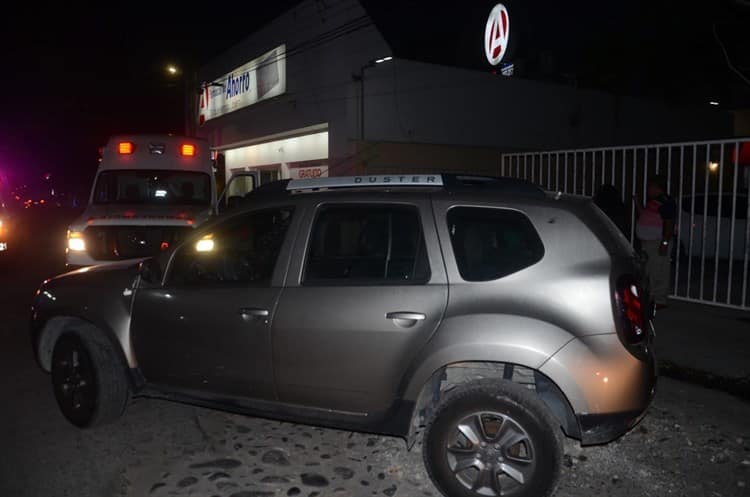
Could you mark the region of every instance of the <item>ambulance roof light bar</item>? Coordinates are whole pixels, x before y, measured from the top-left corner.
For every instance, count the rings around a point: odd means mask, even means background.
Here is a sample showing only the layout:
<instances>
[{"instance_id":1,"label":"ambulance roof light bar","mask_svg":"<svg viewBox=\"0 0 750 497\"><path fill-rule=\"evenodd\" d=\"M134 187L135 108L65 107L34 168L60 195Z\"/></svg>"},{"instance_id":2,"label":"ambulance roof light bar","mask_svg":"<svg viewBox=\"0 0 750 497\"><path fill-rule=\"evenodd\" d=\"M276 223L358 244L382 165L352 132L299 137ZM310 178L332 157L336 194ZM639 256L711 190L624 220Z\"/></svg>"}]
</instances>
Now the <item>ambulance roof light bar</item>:
<instances>
[{"instance_id":1,"label":"ambulance roof light bar","mask_svg":"<svg viewBox=\"0 0 750 497\"><path fill-rule=\"evenodd\" d=\"M196 155L196 149L195 145L191 144L182 144L180 148L180 154L183 156L188 157L192 157Z\"/></svg>"},{"instance_id":2,"label":"ambulance roof light bar","mask_svg":"<svg viewBox=\"0 0 750 497\"><path fill-rule=\"evenodd\" d=\"M131 142L119 142L118 145L118 153L122 155L129 155L133 153L134 147L133 143Z\"/></svg>"}]
</instances>

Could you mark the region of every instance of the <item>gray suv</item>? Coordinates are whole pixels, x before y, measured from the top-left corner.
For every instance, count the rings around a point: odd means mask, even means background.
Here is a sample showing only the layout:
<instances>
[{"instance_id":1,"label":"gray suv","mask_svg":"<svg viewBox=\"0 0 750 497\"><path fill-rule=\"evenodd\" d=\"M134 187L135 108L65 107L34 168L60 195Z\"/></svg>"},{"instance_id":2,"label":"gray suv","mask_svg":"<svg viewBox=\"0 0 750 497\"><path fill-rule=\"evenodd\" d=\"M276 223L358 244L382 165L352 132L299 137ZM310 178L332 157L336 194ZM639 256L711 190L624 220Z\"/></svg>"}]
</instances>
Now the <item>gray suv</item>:
<instances>
[{"instance_id":1,"label":"gray suv","mask_svg":"<svg viewBox=\"0 0 750 497\"><path fill-rule=\"evenodd\" d=\"M262 416L405 437L410 446L421 437L426 468L439 489L448 496L551 495L560 475L563 436L579 439L583 444L605 444L637 424L654 394L656 375L652 350L651 307L632 248L612 223L588 199L547 193L526 182L501 178L422 175L345 177L274 182L252 192L244 205L197 230L192 239L155 259L85 268L43 282L33 302L32 343L41 368L51 372L54 393L65 417L80 428L116 420L133 396L153 396Z\"/></svg>"}]
</instances>

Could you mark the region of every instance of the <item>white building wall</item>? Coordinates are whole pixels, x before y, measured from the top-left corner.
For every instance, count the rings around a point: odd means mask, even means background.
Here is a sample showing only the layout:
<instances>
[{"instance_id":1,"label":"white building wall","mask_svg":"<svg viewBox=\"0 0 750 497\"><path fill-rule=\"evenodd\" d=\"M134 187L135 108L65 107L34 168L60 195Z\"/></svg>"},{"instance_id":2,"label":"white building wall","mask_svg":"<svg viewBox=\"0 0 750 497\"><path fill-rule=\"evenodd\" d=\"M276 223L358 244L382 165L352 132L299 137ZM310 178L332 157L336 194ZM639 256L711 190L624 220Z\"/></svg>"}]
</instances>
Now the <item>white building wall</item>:
<instances>
[{"instance_id":1,"label":"white building wall","mask_svg":"<svg viewBox=\"0 0 750 497\"><path fill-rule=\"evenodd\" d=\"M364 70L365 104L365 141L486 147L504 151L548 149L715 138L731 135L731 116L717 109L678 109L656 102L516 78L507 78L484 72L396 59ZM301 3L207 65L199 75L201 81L211 81L282 43L287 45L287 93L210 121L199 128L198 133L216 147L225 148L260 138L313 126L327 128L330 175L351 173L364 154L356 152L360 134L360 84L354 78L369 61L391 54L391 49L374 25L348 33L334 34L335 40L317 44L325 34L367 15L357 0L328 0L324 2L310 0Z\"/></svg>"},{"instance_id":2,"label":"white building wall","mask_svg":"<svg viewBox=\"0 0 750 497\"><path fill-rule=\"evenodd\" d=\"M352 94L355 84L352 77L367 61L390 54L390 49L373 24L353 32L329 33L367 15L357 0L328 0L324 2L310 1L303 2L273 21L203 68L199 75L201 81L211 81L276 46L285 42L289 54L286 60L287 92L282 96L256 104L207 122L198 129L198 135L207 138L214 147L223 147L248 140L312 126L327 124L329 133L329 149L331 167L346 170L351 164L347 161L352 149L349 139L353 134L349 100L357 96ZM322 37L334 37L331 41L320 43Z\"/></svg>"},{"instance_id":3,"label":"white building wall","mask_svg":"<svg viewBox=\"0 0 750 497\"><path fill-rule=\"evenodd\" d=\"M701 139L732 135L731 115L710 107L690 109L671 108L659 102L629 97L619 97L599 91L587 90L476 71L403 60L397 60L368 69L366 81L365 129L368 140L379 141L412 142L494 147L505 150L562 148L587 146Z\"/></svg>"}]
</instances>

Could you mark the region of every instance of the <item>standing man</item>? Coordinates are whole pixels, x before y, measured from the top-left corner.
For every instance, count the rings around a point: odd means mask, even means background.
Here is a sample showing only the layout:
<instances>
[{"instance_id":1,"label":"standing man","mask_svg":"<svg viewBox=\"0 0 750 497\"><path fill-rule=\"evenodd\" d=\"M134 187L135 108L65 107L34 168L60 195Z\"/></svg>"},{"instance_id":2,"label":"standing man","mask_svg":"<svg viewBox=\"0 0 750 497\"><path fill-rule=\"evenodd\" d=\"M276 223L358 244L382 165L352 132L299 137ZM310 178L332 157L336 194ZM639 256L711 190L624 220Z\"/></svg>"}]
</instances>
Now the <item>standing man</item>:
<instances>
[{"instance_id":1,"label":"standing man","mask_svg":"<svg viewBox=\"0 0 750 497\"><path fill-rule=\"evenodd\" d=\"M641 247L647 256L647 264L646 269L650 284L650 290L656 304L656 310L667 307L667 298L669 290L670 272L670 243L674 234L676 213L676 206L674 201L666 192L666 180L660 176L654 176L649 179L647 186L647 202L644 208L634 197L638 215L636 230L636 234L641 243Z\"/></svg>"}]
</instances>

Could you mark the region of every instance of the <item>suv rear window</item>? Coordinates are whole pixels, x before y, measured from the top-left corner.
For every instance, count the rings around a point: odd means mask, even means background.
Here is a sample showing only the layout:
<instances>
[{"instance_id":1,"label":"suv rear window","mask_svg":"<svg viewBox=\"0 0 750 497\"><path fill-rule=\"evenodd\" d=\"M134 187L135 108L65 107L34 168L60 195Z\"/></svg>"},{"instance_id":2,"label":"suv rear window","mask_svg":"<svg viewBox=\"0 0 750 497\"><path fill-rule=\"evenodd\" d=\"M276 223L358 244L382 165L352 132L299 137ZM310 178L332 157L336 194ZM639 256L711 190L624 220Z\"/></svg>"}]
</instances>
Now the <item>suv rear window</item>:
<instances>
[{"instance_id":1,"label":"suv rear window","mask_svg":"<svg viewBox=\"0 0 750 497\"><path fill-rule=\"evenodd\" d=\"M498 279L521 270L534 264L541 260L544 254L544 247L540 238L529 219L523 214L515 210L493 208L455 207L448 212L447 219L453 249L460 274L465 281L488 281Z\"/></svg>"},{"instance_id":2,"label":"suv rear window","mask_svg":"<svg viewBox=\"0 0 750 497\"><path fill-rule=\"evenodd\" d=\"M371 206L341 205L322 208L314 224L304 278L304 284L419 284L429 280L430 272L418 209L406 206Z\"/></svg>"}]
</instances>

